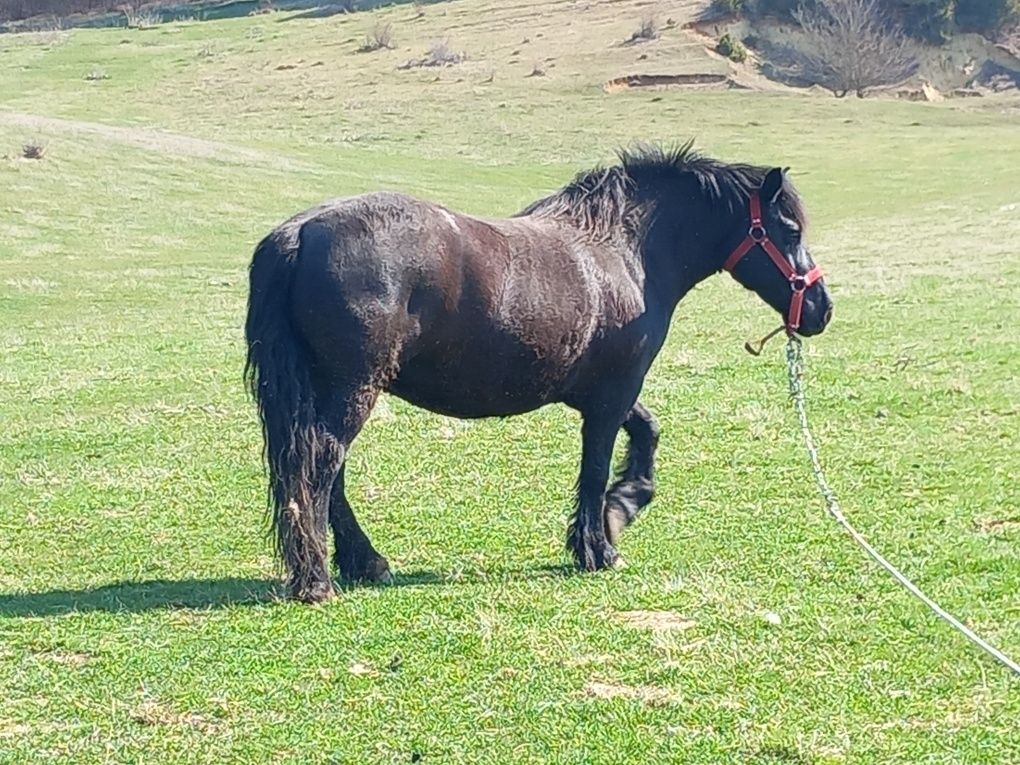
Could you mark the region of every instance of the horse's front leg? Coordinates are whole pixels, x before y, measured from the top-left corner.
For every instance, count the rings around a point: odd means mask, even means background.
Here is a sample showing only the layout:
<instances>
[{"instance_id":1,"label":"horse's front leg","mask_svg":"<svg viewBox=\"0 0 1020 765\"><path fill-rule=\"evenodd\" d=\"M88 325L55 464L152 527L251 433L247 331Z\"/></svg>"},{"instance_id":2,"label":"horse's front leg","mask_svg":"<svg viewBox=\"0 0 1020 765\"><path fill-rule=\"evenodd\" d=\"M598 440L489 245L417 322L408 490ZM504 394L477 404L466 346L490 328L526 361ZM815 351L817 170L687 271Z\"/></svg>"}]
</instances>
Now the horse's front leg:
<instances>
[{"instance_id":1,"label":"horse's front leg","mask_svg":"<svg viewBox=\"0 0 1020 765\"><path fill-rule=\"evenodd\" d=\"M594 414L582 412L584 417L582 431L582 461L577 488L577 506L569 527L567 546L573 553L579 567L584 570L595 571L620 565L622 561L607 537L604 514L604 501L615 439L623 418L622 413L618 416L608 414L604 408Z\"/></svg>"},{"instance_id":2,"label":"horse's front leg","mask_svg":"<svg viewBox=\"0 0 1020 765\"><path fill-rule=\"evenodd\" d=\"M627 433L629 440L626 463L617 480L605 495L605 520L609 542L616 544L623 529L634 521L639 512L651 502L654 494L654 458L659 438L659 426L651 412L638 402L634 404L623 423L623 430Z\"/></svg>"}]
</instances>

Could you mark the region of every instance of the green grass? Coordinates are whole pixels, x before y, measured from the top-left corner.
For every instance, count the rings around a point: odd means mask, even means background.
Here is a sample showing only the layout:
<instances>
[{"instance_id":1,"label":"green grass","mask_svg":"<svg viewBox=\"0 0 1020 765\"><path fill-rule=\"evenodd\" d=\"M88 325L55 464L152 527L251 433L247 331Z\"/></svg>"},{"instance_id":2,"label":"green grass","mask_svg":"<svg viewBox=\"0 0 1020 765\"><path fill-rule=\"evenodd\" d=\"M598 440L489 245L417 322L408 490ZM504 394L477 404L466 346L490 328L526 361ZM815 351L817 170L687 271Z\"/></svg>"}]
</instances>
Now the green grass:
<instances>
[{"instance_id":1,"label":"green grass","mask_svg":"<svg viewBox=\"0 0 1020 765\"><path fill-rule=\"evenodd\" d=\"M255 19L0 39L0 214L0 763L341 763L464 762L1005 763L1020 760L1017 685L873 567L822 511L798 437L777 343L758 361L743 353L742 341L776 323L768 308L721 276L688 296L642 396L663 424L657 500L621 543L629 569L593 577L570 574L562 545L579 450L576 416L557 407L514 420L455 423L388 399L357 442L348 479L353 502L375 543L396 567L396 587L350 589L321 609L280 602L265 526L257 423L240 381L246 268L253 244L277 221L322 198L395 187L482 215L507 215L631 139L680 140L692 135L719 157L790 165L812 213L811 243L836 295L836 322L808 346L810 407L830 476L848 514L873 542L946 607L1015 657L1020 651L1020 408L1020 291L1017 103L1005 98L940 105L810 98L782 93L601 93L599 82L633 71L693 70L716 63L689 51L677 29L640 51L619 47L643 13L638 4L526 3L524 10L471 1L427 6L421 20L410 7L318 20ZM436 73L394 69L442 36L471 56L466 64ZM379 17L392 20L400 50L366 56L352 52ZM686 629L649 630L619 615L632 610L671 611L695 622ZM33 138L48 144L43 161L20 160L20 145ZM545 79L525 79L534 61L557 63ZM82 80L96 66L110 79Z\"/></svg>"}]
</instances>

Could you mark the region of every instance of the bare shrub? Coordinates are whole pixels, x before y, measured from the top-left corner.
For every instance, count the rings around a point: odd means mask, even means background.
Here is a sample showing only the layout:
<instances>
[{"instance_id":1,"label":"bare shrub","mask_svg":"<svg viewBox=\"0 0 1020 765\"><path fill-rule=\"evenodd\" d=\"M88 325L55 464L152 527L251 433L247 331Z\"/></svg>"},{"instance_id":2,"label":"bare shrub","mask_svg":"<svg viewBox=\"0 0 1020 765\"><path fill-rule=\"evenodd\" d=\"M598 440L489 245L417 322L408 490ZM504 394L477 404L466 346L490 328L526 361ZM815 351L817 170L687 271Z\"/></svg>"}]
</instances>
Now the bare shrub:
<instances>
[{"instance_id":1,"label":"bare shrub","mask_svg":"<svg viewBox=\"0 0 1020 765\"><path fill-rule=\"evenodd\" d=\"M24 144L22 148L22 156L27 159L42 159L46 152L46 145L37 140L33 140Z\"/></svg>"},{"instance_id":2,"label":"bare shrub","mask_svg":"<svg viewBox=\"0 0 1020 765\"><path fill-rule=\"evenodd\" d=\"M162 17L159 12L151 9L141 9L125 8L124 12L126 17L128 28L143 29L155 27L162 23Z\"/></svg>"},{"instance_id":3,"label":"bare shrub","mask_svg":"<svg viewBox=\"0 0 1020 765\"><path fill-rule=\"evenodd\" d=\"M625 44L634 44L654 40L660 36L658 21L653 15L648 15L642 18L640 25L625 42Z\"/></svg>"},{"instance_id":4,"label":"bare shrub","mask_svg":"<svg viewBox=\"0 0 1020 765\"><path fill-rule=\"evenodd\" d=\"M803 6L794 14L805 35L805 50L789 68L802 79L820 84L841 98L851 91L863 98L867 89L899 83L913 74L918 65L906 36L888 17L880 0L819 0L809 8Z\"/></svg>"},{"instance_id":5,"label":"bare shrub","mask_svg":"<svg viewBox=\"0 0 1020 765\"><path fill-rule=\"evenodd\" d=\"M454 51L446 40L435 42L427 52L425 58L425 66L446 66L459 63L465 59L464 54Z\"/></svg>"},{"instance_id":6,"label":"bare shrub","mask_svg":"<svg viewBox=\"0 0 1020 765\"><path fill-rule=\"evenodd\" d=\"M399 69L405 69L429 67L444 67L460 63L466 59L466 55L453 50L445 40L435 42L421 59L411 60L400 66Z\"/></svg>"},{"instance_id":7,"label":"bare shrub","mask_svg":"<svg viewBox=\"0 0 1020 765\"><path fill-rule=\"evenodd\" d=\"M358 52L365 53L394 48L392 24L384 22L377 22L373 28L370 34L366 35L365 39L362 45L358 48Z\"/></svg>"}]
</instances>

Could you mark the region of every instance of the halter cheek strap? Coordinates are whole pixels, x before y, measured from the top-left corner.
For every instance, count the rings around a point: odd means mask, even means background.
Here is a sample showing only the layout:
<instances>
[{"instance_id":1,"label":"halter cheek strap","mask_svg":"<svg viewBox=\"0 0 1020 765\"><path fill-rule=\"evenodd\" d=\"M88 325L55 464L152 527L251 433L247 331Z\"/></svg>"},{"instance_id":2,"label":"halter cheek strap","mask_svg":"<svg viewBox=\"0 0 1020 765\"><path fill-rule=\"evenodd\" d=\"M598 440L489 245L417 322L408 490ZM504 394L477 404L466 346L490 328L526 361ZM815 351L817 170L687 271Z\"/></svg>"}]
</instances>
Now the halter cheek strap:
<instances>
[{"instance_id":1,"label":"halter cheek strap","mask_svg":"<svg viewBox=\"0 0 1020 765\"><path fill-rule=\"evenodd\" d=\"M786 325L787 332L792 334L799 328L803 305L805 291L823 277L822 270L817 265L805 274L799 275L769 238L762 220L760 197L756 191L750 197L750 227L746 236L724 263L723 268L732 273L738 262L758 245L762 248L790 283L792 294Z\"/></svg>"}]
</instances>

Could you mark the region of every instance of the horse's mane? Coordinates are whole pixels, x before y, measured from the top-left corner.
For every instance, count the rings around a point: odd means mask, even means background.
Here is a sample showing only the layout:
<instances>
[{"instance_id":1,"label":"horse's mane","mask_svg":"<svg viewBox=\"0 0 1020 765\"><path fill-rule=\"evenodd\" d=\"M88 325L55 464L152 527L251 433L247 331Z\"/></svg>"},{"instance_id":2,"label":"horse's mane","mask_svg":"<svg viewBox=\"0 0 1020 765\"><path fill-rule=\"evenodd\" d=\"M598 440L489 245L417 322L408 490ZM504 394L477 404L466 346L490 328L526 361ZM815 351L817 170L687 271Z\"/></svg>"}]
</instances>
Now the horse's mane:
<instances>
[{"instance_id":1,"label":"horse's mane","mask_svg":"<svg viewBox=\"0 0 1020 765\"><path fill-rule=\"evenodd\" d=\"M769 168L739 163L726 163L705 156L693 149L693 140L675 147L665 148L654 145L641 145L618 152L619 166L599 167L579 174L562 189L529 205L518 216L532 215L564 218L598 238L609 238L622 229L627 235L640 235L646 218L645 211L633 197L637 186L686 175L694 178L702 191L711 201L723 204L731 212L746 208L750 195L760 188ZM790 183L786 180L780 200L781 210L805 229L807 224L806 214L799 196Z\"/></svg>"}]
</instances>

